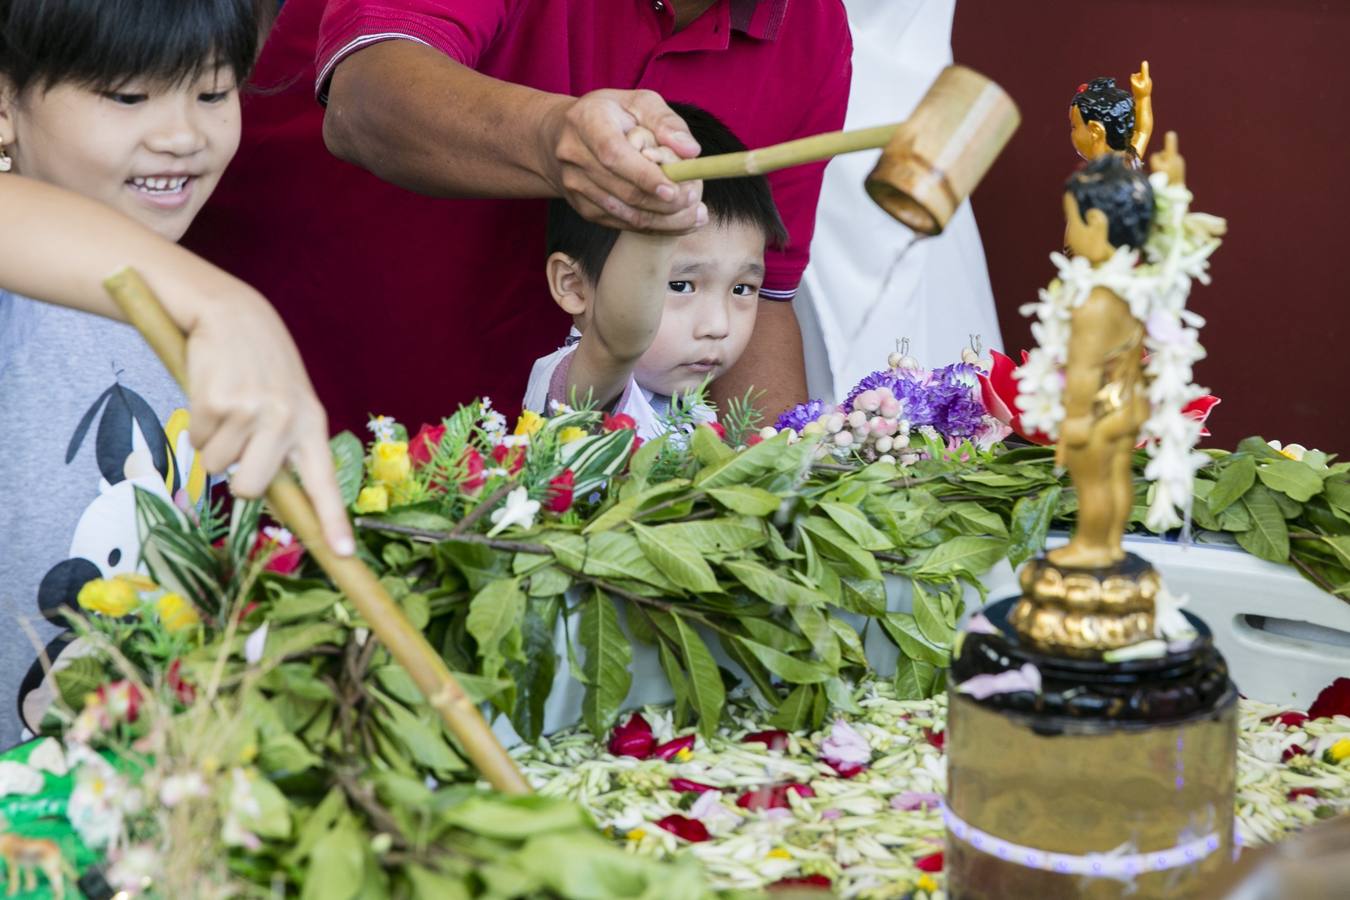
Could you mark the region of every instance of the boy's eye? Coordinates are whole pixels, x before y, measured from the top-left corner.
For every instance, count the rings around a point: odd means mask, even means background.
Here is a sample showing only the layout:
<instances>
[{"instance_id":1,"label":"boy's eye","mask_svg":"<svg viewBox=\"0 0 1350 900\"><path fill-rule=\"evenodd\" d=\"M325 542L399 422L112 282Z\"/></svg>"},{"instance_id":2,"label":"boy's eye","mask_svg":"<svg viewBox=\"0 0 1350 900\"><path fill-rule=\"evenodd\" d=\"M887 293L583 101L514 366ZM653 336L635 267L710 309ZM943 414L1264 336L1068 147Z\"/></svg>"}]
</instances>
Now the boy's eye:
<instances>
[{"instance_id":1,"label":"boy's eye","mask_svg":"<svg viewBox=\"0 0 1350 900\"><path fill-rule=\"evenodd\" d=\"M759 289L756 285L742 283L734 286L733 293L737 296L754 296L758 294Z\"/></svg>"},{"instance_id":2,"label":"boy's eye","mask_svg":"<svg viewBox=\"0 0 1350 900\"><path fill-rule=\"evenodd\" d=\"M101 93L104 98L120 105L131 106L137 105L148 100L148 94L110 91L106 91Z\"/></svg>"},{"instance_id":3,"label":"boy's eye","mask_svg":"<svg viewBox=\"0 0 1350 900\"><path fill-rule=\"evenodd\" d=\"M204 92L199 95L199 101L209 104L215 104L224 101L229 95L231 91L214 91L212 92Z\"/></svg>"},{"instance_id":4,"label":"boy's eye","mask_svg":"<svg viewBox=\"0 0 1350 900\"><path fill-rule=\"evenodd\" d=\"M691 293L693 290L693 284L689 281L669 281L668 288L671 292L678 293Z\"/></svg>"}]
</instances>

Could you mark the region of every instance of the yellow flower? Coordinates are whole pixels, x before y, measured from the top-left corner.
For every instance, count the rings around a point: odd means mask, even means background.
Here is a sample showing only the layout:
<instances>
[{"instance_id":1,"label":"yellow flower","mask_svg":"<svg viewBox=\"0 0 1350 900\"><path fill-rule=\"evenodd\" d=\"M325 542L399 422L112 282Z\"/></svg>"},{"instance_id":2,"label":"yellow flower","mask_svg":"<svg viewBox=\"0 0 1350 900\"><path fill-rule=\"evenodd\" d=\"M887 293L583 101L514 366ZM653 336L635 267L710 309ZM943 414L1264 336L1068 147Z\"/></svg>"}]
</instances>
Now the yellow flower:
<instances>
[{"instance_id":1,"label":"yellow flower","mask_svg":"<svg viewBox=\"0 0 1350 900\"><path fill-rule=\"evenodd\" d=\"M387 511L389 507L389 493L385 485L375 485L362 489L354 505L355 511L362 514L373 513L382 513Z\"/></svg>"},{"instance_id":2,"label":"yellow flower","mask_svg":"<svg viewBox=\"0 0 1350 900\"><path fill-rule=\"evenodd\" d=\"M674 759L679 762L685 762L692 758L693 754L688 747L681 748L675 755Z\"/></svg>"},{"instance_id":3,"label":"yellow flower","mask_svg":"<svg viewBox=\"0 0 1350 900\"><path fill-rule=\"evenodd\" d=\"M1344 738L1334 743L1327 752L1330 760L1335 763L1340 763L1350 757L1350 738Z\"/></svg>"},{"instance_id":4,"label":"yellow flower","mask_svg":"<svg viewBox=\"0 0 1350 900\"><path fill-rule=\"evenodd\" d=\"M521 414L517 421L514 433L518 436L524 435L531 436L538 432L544 425L544 418L537 413L531 410L525 410Z\"/></svg>"},{"instance_id":5,"label":"yellow flower","mask_svg":"<svg viewBox=\"0 0 1350 900\"><path fill-rule=\"evenodd\" d=\"M776 848L769 851L766 857L770 859L789 860L792 858L790 853L786 849L780 848Z\"/></svg>"},{"instance_id":6,"label":"yellow flower","mask_svg":"<svg viewBox=\"0 0 1350 900\"><path fill-rule=\"evenodd\" d=\"M194 627L200 623L200 617L194 606L178 593L166 593L157 600L156 607L160 619L167 631L172 634L190 628Z\"/></svg>"},{"instance_id":7,"label":"yellow flower","mask_svg":"<svg viewBox=\"0 0 1350 900\"><path fill-rule=\"evenodd\" d=\"M587 437L587 433L584 429L574 426L570 426L560 430L558 434L559 443L565 445Z\"/></svg>"},{"instance_id":8,"label":"yellow flower","mask_svg":"<svg viewBox=\"0 0 1350 900\"><path fill-rule=\"evenodd\" d=\"M916 889L930 893L935 892L938 888L937 881L927 874L923 874L916 880Z\"/></svg>"},{"instance_id":9,"label":"yellow flower","mask_svg":"<svg viewBox=\"0 0 1350 900\"><path fill-rule=\"evenodd\" d=\"M134 610L139 602L135 588L123 579L96 579L85 584L81 589L77 598L79 605L86 610L112 617L122 617Z\"/></svg>"},{"instance_id":10,"label":"yellow flower","mask_svg":"<svg viewBox=\"0 0 1350 900\"><path fill-rule=\"evenodd\" d=\"M408 479L411 473L411 462L408 455L408 446L406 441L380 441L373 447L371 473L374 480L389 486L397 485Z\"/></svg>"},{"instance_id":11,"label":"yellow flower","mask_svg":"<svg viewBox=\"0 0 1350 900\"><path fill-rule=\"evenodd\" d=\"M627 832L627 839L634 842L642 840L646 834L646 830L639 828L635 828Z\"/></svg>"}]
</instances>

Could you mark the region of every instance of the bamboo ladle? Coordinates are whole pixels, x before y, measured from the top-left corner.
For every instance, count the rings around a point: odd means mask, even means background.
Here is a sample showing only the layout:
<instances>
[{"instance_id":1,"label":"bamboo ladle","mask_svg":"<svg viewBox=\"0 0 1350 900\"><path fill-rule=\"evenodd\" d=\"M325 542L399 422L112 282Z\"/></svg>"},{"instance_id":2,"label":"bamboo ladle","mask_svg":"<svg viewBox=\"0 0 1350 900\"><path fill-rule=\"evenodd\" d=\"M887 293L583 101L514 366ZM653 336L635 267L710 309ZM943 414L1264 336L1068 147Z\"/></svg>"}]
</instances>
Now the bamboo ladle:
<instances>
[{"instance_id":1,"label":"bamboo ladle","mask_svg":"<svg viewBox=\"0 0 1350 900\"><path fill-rule=\"evenodd\" d=\"M493 787L507 794L530 794L528 783L489 727L477 705L472 702L439 655L413 626L369 569L358 557L338 557L326 543L316 514L306 494L287 472L281 471L267 489L267 500L280 518L361 614L373 633L408 672L481 775ZM186 371L186 340L143 278L133 269L125 269L105 281L105 287L131 324L137 328L184 390L188 390Z\"/></svg>"},{"instance_id":2,"label":"bamboo ladle","mask_svg":"<svg viewBox=\"0 0 1350 900\"><path fill-rule=\"evenodd\" d=\"M830 132L749 151L684 160L662 166L666 175L674 181L741 177L829 159L840 154L885 147L880 159L864 184L869 194L889 214L921 235L939 234L965 198L972 192L1020 123L1020 114L1011 99L996 83L968 68L954 65L942 70L909 119L901 123L849 131Z\"/></svg>"}]
</instances>

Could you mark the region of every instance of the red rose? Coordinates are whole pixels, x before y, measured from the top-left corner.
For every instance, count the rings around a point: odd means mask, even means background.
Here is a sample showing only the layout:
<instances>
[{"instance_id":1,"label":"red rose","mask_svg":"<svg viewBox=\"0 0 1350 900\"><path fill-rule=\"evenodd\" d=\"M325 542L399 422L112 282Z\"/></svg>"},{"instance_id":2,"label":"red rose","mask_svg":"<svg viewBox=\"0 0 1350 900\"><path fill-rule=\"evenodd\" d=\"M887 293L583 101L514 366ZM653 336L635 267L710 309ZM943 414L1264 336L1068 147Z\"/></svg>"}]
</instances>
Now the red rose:
<instances>
[{"instance_id":1,"label":"red rose","mask_svg":"<svg viewBox=\"0 0 1350 900\"><path fill-rule=\"evenodd\" d=\"M642 759L650 757L655 741L651 727L641 714L635 712L626 723L614 727L608 746L609 752L616 756L627 756Z\"/></svg>"},{"instance_id":2,"label":"red rose","mask_svg":"<svg viewBox=\"0 0 1350 900\"><path fill-rule=\"evenodd\" d=\"M691 819L682 815L674 814L665 817L656 823L659 827L687 841L695 843L710 840L710 835L703 823L695 819Z\"/></svg>"},{"instance_id":3,"label":"red rose","mask_svg":"<svg viewBox=\"0 0 1350 900\"><path fill-rule=\"evenodd\" d=\"M915 861L915 865L917 869L923 872L928 873L941 872L944 866L944 853L940 851L939 852L922 857Z\"/></svg>"},{"instance_id":4,"label":"red rose","mask_svg":"<svg viewBox=\"0 0 1350 900\"><path fill-rule=\"evenodd\" d=\"M611 415L605 414L602 424L602 430L607 433L620 430L636 430L636 423L632 416L622 413Z\"/></svg>"},{"instance_id":5,"label":"red rose","mask_svg":"<svg viewBox=\"0 0 1350 900\"><path fill-rule=\"evenodd\" d=\"M444 425L431 426L423 424L415 437L408 444L408 454L413 468L419 468L430 461L444 436L446 429Z\"/></svg>"},{"instance_id":6,"label":"red rose","mask_svg":"<svg viewBox=\"0 0 1350 900\"><path fill-rule=\"evenodd\" d=\"M1287 800L1292 801L1299 797L1310 797L1315 799L1321 796L1316 788L1305 787L1292 789L1287 794Z\"/></svg>"},{"instance_id":7,"label":"red rose","mask_svg":"<svg viewBox=\"0 0 1350 900\"><path fill-rule=\"evenodd\" d=\"M460 480L460 489L466 493L472 493L482 488L486 481L485 464L482 455L474 447L469 447L461 454L460 461L462 474Z\"/></svg>"},{"instance_id":8,"label":"red rose","mask_svg":"<svg viewBox=\"0 0 1350 900\"><path fill-rule=\"evenodd\" d=\"M249 555L251 561L262 555L265 560L264 571L284 576L292 574L298 569L304 554L304 547L287 532L274 531L270 536L265 529L259 531Z\"/></svg>"},{"instance_id":9,"label":"red rose","mask_svg":"<svg viewBox=\"0 0 1350 900\"><path fill-rule=\"evenodd\" d=\"M819 874L812 875L784 878L767 886L765 890L772 891L804 887L817 887L828 891L832 886L832 881L826 876Z\"/></svg>"},{"instance_id":10,"label":"red rose","mask_svg":"<svg viewBox=\"0 0 1350 900\"><path fill-rule=\"evenodd\" d=\"M549 498L546 505L550 511L560 514L565 512L571 507L574 497L573 485L575 480L573 472L569 469L565 469L562 473L554 477L549 483Z\"/></svg>"},{"instance_id":11,"label":"red rose","mask_svg":"<svg viewBox=\"0 0 1350 900\"><path fill-rule=\"evenodd\" d=\"M1281 758L1282 762L1290 762L1294 757L1307 755L1307 750L1300 745L1295 744L1285 749L1282 753Z\"/></svg>"},{"instance_id":12,"label":"red rose","mask_svg":"<svg viewBox=\"0 0 1350 900\"><path fill-rule=\"evenodd\" d=\"M663 760L668 761L684 749L692 749L695 742L695 736L691 734L683 737L677 738L662 744L654 748L651 754Z\"/></svg>"},{"instance_id":13,"label":"red rose","mask_svg":"<svg viewBox=\"0 0 1350 900\"><path fill-rule=\"evenodd\" d=\"M669 786L671 790L681 793L689 793L702 794L709 791L720 790L720 788L702 783L683 778L672 778Z\"/></svg>"},{"instance_id":14,"label":"red rose","mask_svg":"<svg viewBox=\"0 0 1350 900\"><path fill-rule=\"evenodd\" d=\"M1202 426L1200 433L1201 438L1211 436L1210 430L1203 426L1214 406L1218 405L1221 401L1217 396L1206 394L1190 402L1180 411L1183 416L1200 422Z\"/></svg>"},{"instance_id":15,"label":"red rose","mask_svg":"<svg viewBox=\"0 0 1350 900\"><path fill-rule=\"evenodd\" d=\"M724 426L718 422L714 421L705 423L721 440L725 441L726 437L726 430Z\"/></svg>"},{"instance_id":16,"label":"red rose","mask_svg":"<svg viewBox=\"0 0 1350 900\"><path fill-rule=\"evenodd\" d=\"M759 433L755 433L748 436L745 441L746 446L749 447L754 446L763 441L763 437ZM818 876L810 876L814 878ZM826 880L828 884L828 879L826 879Z\"/></svg>"},{"instance_id":17,"label":"red rose","mask_svg":"<svg viewBox=\"0 0 1350 900\"><path fill-rule=\"evenodd\" d=\"M945 731L941 732L935 732L926 727L923 730L924 737L929 744L936 748L941 752L945 752L945 739L946 735Z\"/></svg>"},{"instance_id":18,"label":"red rose","mask_svg":"<svg viewBox=\"0 0 1350 900\"><path fill-rule=\"evenodd\" d=\"M493 448L491 455L493 459L499 466L507 469L510 475L516 475L524 465L526 460L526 450L525 446L508 447L504 444L499 444Z\"/></svg>"},{"instance_id":19,"label":"red rose","mask_svg":"<svg viewBox=\"0 0 1350 900\"><path fill-rule=\"evenodd\" d=\"M770 750L776 750L781 751L786 749L788 745L788 735L786 731L780 730L768 730L748 734L742 738L742 743L762 743Z\"/></svg>"},{"instance_id":20,"label":"red rose","mask_svg":"<svg viewBox=\"0 0 1350 900\"><path fill-rule=\"evenodd\" d=\"M1288 711L1263 719L1264 722L1277 722L1289 728L1297 729L1302 727L1304 723L1308 720L1309 716L1303 713L1295 711Z\"/></svg>"},{"instance_id":21,"label":"red rose","mask_svg":"<svg viewBox=\"0 0 1350 900\"><path fill-rule=\"evenodd\" d=\"M195 687L181 677L181 659L175 659L170 665L166 674L166 684L172 690L179 701L186 706L192 704L196 699Z\"/></svg>"},{"instance_id":22,"label":"red rose","mask_svg":"<svg viewBox=\"0 0 1350 900\"><path fill-rule=\"evenodd\" d=\"M824 760L841 778L850 779L864 771L869 767L866 764L842 762L837 763L829 760Z\"/></svg>"},{"instance_id":23,"label":"red rose","mask_svg":"<svg viewBox=\"0 0 1350 900\"><path fill-rule=\"evenodd\" d=\"M1019 383L1013 376L1016 365L1011 358L995 350L991 350L992 367L989 374L978 374L982 402L989 415L1012 428L1015 433L1032 443L1045 445L1052 443L1047 436L1039 432L1028 433L1023 429L1016 401L1019 391ZM1027 352L1022 350L1022 362L1027 360Z\"/></svg>"},{"instance_id":24,"label":"red rose","mask_svg":"<svg viewBox=\"0 0 1350 900\"><path fill-rule=\"evenodd\" d=\"M745 792L736 801L737 806L750 810L789 808L788 793L792 792L804 798L815 797L814 791L809 785L797 783L764 786Z\"/></svg>"},{"instance_id":25,"label":"red rose","mask_svg":"<svg viewBox=\"0 0 1350 900\"><path fill-rule=\"evenodd\" d=\"M1339 677L1332 684L1322 690L1308 711L1308 717L1313 719L1326 718L1337 715L1350 716L1350 678Z\"/></svg>"}]
</instances>

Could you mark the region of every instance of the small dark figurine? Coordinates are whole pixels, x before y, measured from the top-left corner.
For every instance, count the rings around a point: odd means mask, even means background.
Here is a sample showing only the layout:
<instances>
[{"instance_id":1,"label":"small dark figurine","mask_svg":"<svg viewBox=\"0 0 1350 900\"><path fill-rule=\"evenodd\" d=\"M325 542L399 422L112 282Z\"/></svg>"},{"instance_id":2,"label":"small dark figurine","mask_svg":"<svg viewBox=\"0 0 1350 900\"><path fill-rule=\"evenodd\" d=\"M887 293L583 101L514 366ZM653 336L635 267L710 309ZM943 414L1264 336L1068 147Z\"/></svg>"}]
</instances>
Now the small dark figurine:
<instances>
[{"instance_id":1,"label":"small dark figurine","mask_svg":"<svg viewBox=\"0 0 1350 900\"><path fill-rule=\"evenodd\" d=\"M1109 152L1123 153L1135 160L1143 160L1153 127L1151 96L1152 86L1148 62L1144 61L1139 72L1131 76L1131 93L1119 88L1112 77L1100 77L1080 86L1070 103L1071 142L1081 157L1086 160L1094 160Z\"/></svg>"}]
</instances>

